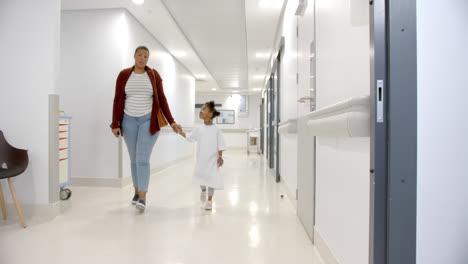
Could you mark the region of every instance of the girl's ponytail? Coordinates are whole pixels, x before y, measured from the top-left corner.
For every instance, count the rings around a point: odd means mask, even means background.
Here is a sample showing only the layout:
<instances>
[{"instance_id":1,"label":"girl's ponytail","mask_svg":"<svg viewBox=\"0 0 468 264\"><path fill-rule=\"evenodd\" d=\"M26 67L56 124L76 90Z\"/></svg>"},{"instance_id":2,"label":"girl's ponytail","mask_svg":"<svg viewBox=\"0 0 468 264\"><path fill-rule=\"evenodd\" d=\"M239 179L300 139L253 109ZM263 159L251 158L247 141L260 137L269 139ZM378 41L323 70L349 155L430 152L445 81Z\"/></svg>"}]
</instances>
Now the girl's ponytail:
<instances>
[{"instance_id":1,"label":"girl's ponytail","mask_svg":"<svg viewBox=\"0 0 468 264\"><path fill-rule=\"evenodd\" d=\"M220 112L216 110L215 106L215 102L213 101L208 101L210 102L206 102L206 104L210 110L213 114L213 118L218 117L220 114Z\"/></svg>"}]
</instances>

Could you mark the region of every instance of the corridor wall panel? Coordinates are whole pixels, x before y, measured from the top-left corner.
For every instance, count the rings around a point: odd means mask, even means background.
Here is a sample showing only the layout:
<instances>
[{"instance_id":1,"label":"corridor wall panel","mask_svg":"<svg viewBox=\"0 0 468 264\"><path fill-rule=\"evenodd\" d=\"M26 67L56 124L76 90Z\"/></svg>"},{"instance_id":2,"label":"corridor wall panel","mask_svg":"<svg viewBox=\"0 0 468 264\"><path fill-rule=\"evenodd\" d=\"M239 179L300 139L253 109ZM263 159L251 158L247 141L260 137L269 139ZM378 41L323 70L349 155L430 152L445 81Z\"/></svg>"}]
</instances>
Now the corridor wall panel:
<instances>
[{"instance_id":1,"label":"corridor wall panel","mask_svg":"<svg viewBox=\"0 0 468 264\"><path fill-rule=\"evenodd\" d=\"M297 45L297 37L296 32L297 20L295 13L299 1L294 0L287 3L284 15L284 19L281 30L281 34L284 38L284 48L281 56L280 69L280 121L285 121L289 119L297 119L297 86L298 88L297 79L298 65L297 56L298 52ZM280 173L281 179L294 199L296 198L297 180L297 134L285 134L280 136Z\"/></svg>"},{"instance_id":2,"label":"corridor wall panel","mask_svg":"<svg viewBox=\"0 0 468 264\"><path fill-rule=\"evenodd\" d=\"M134 64L133 56L136 46L145 45L151 50L148 66L158 69L162 77L165 93L175 120L185 126L191 126L193 122L193 113L195 78L177 61L164 48L137 20L124 9L62 11L62 40L61 59L62 69L60 81L61 108L74 117L74 144L72 148L73 163L71 176L81 178L115 179L119 177L119 151L122 151L122 171L120 176L125 178L130 176L130 163L125 143L118 145L118 140L112 135L109 125L112 120L112 110L116 78L122 69L130 67ZM152 168L160 167L193 154L193 146L177 138L176 134L162 133L155 146L151 160Z\"/></svg>"},{"instance_id":3,"label":"corridor wall panel","mask_svg":"<svg viewBox=\"0 0 468 264\"><path fill-rule=\"evenodd\" d=\"M0 65L0 78L2 82L0 86L0 127L9 143L15 147L28 150L29 160L28 169L21 175L12 179L20 202L25 210L26 218L29 214L26 204L49 204L49 163L48 159L49 149L49 126L49 95L56 92L59 67L60 27L60 0L54 0L29 0L25 1L3 0L0 4L0 57L2 61ZM6 202L12 203L10 192L4 182L3 186Z\"/></svg>"},{"instance_id":4,"label":"corridor wall panel","mask_svg":"<svg viewBox=\"0 0 468 264\"><path fill-rule=\"evenodd\" d=\"M468 131L466 101L468 94L467 86L468 36L466 32L468 4L465 0L456 0L444 2L416 0L417 18L417 77L418 81L417 94L418 129L417 186L417 247L416 252L417 264L433 264L442 263L461 264L468 263L468 254L466 249L468 244L468 194L467 189L468 181L466 165L468 161Z\"/></svg>"},{"instance_id":5,"label":"corridor wall panel","mask_svg":"<svg viewBox=\"0 0 468 264\"><path fill-rule=\"evenodd\" d=\"M369 253L369 201L370 183L369 175L370 153L370 138L347 138L322 136L317 138L316 199L316 232L320 237L337 262L341 264L363 264L368 263ZM369 27L369 15L368 4L352 4L357 1L342 0L316 1L316 23L317 97L316 101L318 110L349 98L369 95L370 88Z\"/></svg>"}]
</instances>

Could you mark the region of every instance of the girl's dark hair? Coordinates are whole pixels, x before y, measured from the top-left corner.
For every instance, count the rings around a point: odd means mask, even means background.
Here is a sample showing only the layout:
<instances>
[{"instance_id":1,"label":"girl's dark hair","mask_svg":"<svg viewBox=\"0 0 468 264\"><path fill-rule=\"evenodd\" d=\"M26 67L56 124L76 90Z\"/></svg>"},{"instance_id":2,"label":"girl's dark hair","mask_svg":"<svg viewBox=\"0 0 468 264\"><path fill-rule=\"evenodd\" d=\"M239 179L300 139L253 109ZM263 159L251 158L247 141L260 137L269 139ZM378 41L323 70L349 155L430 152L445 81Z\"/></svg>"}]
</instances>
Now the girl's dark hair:
<instances>
[{"instance_id":1,"label":"girl's dark hair","mask_svg":"<svg viewBox=\"0 0 468 264\"><path fill-rule=\"evenodd\" d=\"M145 46L138 46L135 50L135 54L141 49L146 50L149 54L149 49Z\"/></svg>"},{"instance_id":2,"label":"girl's dark hair","mask_svg":"<svg viewBox=\"0 0 468 264\"><path fill-rule=\"evenodd\" d=\"M213 101L208 101L210 102L206 102L205 104L213 114L213 117L211 118L214 118L220 115L220 112L216 110L215 106L215 102Z\"/></svg>"}]
</instances>

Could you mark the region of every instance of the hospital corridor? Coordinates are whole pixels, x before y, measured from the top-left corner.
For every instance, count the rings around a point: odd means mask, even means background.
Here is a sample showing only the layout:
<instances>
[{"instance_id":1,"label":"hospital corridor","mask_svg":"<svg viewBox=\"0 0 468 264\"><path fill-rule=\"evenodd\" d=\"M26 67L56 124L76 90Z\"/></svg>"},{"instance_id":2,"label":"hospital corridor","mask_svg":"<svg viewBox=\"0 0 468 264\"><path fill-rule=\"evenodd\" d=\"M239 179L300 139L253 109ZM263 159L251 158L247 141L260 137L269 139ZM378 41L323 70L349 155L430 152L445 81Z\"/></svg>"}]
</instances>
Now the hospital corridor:
<instances>
[{"instance_id":1,"label":"hospital corridor","mask_svg":"<svg viewBox=\"0 0 468 264\"><path fill-rule=\"evenodd\" d=\"M8 263L55 263L54 259L71 263L130 263L137 262L160 263L311 263L322 264L321 260L295 214L294 203L284 196L284 191L270 179L271 173L263 160L256 155L247 156L245 152L236 150L226 155L226 176L225 189L217 198L213 211L200 210L199 189L194 189L190 181L194 160L189 160L174 165L154 175L150 187L153 191L150 204L143 215L137 212L127 200L133 193L129 185L123 189L87 187L73 187L73 199L64 202L59 216L52 221L39 220L21 234L17 232L16 220L9 220L9 227L2 230L2 258ZM19 244L30 249L28 253L23 255L17 247Z\"/></svg>"},{"instance_id":2,"label":"hospital corridor","mask_svg":"<svg viewBox=\"0 0 468 264\"><path fill-rule=\"evenodd\" d=\"M0 0L0 264L136 264L468 264L468 172L468 126L467 117L468 79L468 0L401 0Z\"/></svg>"}]
</instances>

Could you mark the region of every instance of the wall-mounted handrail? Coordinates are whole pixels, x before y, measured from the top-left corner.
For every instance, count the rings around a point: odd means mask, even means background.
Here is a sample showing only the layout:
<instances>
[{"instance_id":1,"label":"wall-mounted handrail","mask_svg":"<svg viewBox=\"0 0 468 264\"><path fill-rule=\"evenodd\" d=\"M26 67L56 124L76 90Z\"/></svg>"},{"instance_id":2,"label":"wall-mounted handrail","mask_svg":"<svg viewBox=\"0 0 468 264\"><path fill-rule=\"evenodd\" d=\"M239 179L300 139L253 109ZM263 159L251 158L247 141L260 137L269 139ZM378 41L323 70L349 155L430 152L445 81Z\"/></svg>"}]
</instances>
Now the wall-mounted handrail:
<instances>
[{"instance_id":1,"label":"wall-mounted handrail","mask_svg":"<svg viewBox=\"0 0 468 264\"><path fill-rule=\"evenodd\" d=\"M297 119L289 119L285 121L279 123L278 132L280 134L293 134L297 132Z\"/></svg>"},{"instance_id":2,"label":"wall-mounted handrail","mask_svg":"<svg viewBox=\"0 0 468 264\"><path fill-rule=\"evenodd\" d=\"M297 102L302 103L304 103L308 101L312 101L316 98L313 96L304 96L300 98L297 100Z\"/></svg>"},{"instance_id":3,"label":"wall-mounted handrail","mask_svg":"<svg viewBox=\"0 0 468 264\"><path fill-rule=\"evenodd\" d=\"M362 96L360 97L354 97L343 101L320 109L312 112L303 117L307 120L307 124L312 135L328 137L370 137L370 96Z\"/></svg>"},{"instance_id":4,"label":"wall-mounted handrail","mask_svg":"<svg viewBox=\"0 0 468 264\"><path fill-rule=\"evenodd\" d=\"M250 129L236 129L220 128L223 133L245 133Z\"/></svg>"}]
</instances>

